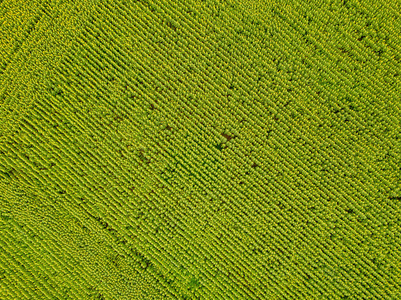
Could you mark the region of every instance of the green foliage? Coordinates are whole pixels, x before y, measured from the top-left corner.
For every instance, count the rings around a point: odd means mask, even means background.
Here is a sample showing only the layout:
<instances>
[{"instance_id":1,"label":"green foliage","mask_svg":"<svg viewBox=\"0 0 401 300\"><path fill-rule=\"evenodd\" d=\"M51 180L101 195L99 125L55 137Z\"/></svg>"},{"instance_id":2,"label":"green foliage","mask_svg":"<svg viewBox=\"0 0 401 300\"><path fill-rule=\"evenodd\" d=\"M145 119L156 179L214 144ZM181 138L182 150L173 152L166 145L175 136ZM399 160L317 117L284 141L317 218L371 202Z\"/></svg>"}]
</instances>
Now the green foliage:
<instances>
[{"instance_id":1,"label":"green foliage","mask_svg":"<svg viewBox=\"0 0 401 300\"><path fill-rule=\"evenodd\" d=\"M401 299L400 247L401 177L400 24L396 1L255 1L138 1L134 0L100 1L5 1L0 2L0 87L0 299Z\"/></svg>"}]
</instances>

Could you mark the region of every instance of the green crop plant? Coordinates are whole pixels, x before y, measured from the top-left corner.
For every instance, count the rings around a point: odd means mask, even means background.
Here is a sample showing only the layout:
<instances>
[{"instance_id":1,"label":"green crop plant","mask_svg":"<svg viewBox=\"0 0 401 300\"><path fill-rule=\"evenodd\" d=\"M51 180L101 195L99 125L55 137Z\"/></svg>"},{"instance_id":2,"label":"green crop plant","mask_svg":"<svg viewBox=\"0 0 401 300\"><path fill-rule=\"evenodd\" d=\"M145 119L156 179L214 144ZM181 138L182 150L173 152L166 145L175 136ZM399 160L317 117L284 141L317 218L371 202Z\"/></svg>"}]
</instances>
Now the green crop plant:
<instances>
[{"instance_id":1,"label":"green crop plant","mask_svg":"<svg viewBox=\"0 0 401 300\"><path fill-rule=\"evenodd\" d=\"M401 299L401 216L401 150L400 31L399 5L396 0L298 1L221 1L211 0L159 1L145 0L35 1L3 0L0 4L0 299L390 299Z\"/></svg>"}]
</instances>

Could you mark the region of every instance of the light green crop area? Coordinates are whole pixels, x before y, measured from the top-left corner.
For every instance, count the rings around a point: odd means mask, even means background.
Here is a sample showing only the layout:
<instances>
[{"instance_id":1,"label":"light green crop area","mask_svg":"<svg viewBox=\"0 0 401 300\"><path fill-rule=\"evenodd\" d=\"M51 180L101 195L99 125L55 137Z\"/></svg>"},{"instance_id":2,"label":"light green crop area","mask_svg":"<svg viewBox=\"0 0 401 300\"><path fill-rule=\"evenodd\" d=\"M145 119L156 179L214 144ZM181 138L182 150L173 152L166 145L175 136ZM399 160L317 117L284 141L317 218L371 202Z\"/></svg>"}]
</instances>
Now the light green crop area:
<instances>
[{"instance_id":1,"label":"light green crop area","mask_svg":"<svg viewBox=\"0 0 401 300\"><path fill-rule=\"evenodd\" d=\"M64 1L0 0L0 300L85 299L179 299L242 300L321 299L401 299L401 6L399 0L249 1L187 0L183 1L119 0Z\"/></svg>"}]
</instances>

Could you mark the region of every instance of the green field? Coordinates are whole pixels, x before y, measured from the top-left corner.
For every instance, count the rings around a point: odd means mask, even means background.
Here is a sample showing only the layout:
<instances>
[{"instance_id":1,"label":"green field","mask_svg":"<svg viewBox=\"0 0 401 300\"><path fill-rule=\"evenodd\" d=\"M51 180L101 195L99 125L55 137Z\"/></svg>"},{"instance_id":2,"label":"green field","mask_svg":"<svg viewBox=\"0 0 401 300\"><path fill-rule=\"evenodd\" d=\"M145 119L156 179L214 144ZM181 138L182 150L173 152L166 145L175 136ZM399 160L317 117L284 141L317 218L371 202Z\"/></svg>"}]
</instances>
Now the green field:
<instances>
[{"instance_id":1,"label":"green field","mask_svg":"<svg viewBox=\"0 0 401 300\"><path fill-rule=\"evenodd\" d=\"M185 0L181 1L123 0L0 0L0 300L85 299L177 299L243 300L297 299L376 299L401 300L401 2L397 0L237 0Z\"/></svg>"}]
</instances>

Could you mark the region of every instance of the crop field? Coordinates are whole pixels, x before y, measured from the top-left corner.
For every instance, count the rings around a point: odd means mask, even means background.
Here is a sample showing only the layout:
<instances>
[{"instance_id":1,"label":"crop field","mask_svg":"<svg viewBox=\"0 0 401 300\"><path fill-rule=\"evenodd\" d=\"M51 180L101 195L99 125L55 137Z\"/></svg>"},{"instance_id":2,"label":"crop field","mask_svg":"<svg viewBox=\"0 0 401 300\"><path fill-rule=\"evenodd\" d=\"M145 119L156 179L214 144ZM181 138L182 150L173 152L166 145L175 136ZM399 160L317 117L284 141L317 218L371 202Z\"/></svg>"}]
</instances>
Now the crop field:
<instances>
[{"instance_id":1,"label":"crop field","mask_svg":"<svg viewBox=\"0 0 401 300\"><path fill-rule=\"evenodd\" d=\"M0 300L104 300L125 299L296 300L311 299L401 300L401 2L397 0L92 0L0 0Z\"/></svg>"}]
</instances>

